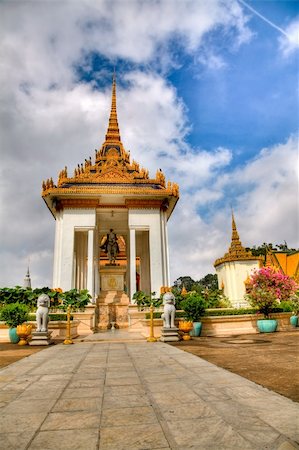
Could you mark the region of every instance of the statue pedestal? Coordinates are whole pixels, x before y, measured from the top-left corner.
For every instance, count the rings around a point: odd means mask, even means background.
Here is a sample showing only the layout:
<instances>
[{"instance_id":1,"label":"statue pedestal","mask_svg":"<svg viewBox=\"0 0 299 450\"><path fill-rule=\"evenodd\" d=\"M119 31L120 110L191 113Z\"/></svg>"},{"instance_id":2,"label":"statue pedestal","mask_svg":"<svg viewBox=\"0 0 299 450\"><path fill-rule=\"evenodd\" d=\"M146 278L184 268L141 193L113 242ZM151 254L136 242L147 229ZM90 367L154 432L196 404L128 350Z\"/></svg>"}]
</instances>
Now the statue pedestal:
<instances>
[{"instance_id":1,"label":"statue pedestal","mask_svg":"<svg viewBox=\"0 0 299 450\"><path fill-rule=\"evenodd\" d=\"M100 268L101 291L98 300L99 316L98 329L103 330L109 329L112 323L115 323L116 328L128 328L128 312L129 298L124 291L125 283L126 267L110 264Z\"/></svg>"},{"instance_id":2,"label":"statue pedestal","mask_svg":"<svg viewBox=\"0 0 299 450\"><path fill-rule=\"evenodd\" d=\"M45 332L32 332L32 339L33 340L29 341L29 345L36 346L47 346L53 343L51 336L52 332L47 331Z\"/></svg>"},{"instance_id":3,"label":"statue pedestal","mask_svg":"<svg viewBox=\"0 0 299 450\"><path fill-rule=\"evenodd\" d=\"M178 341L180 340L179 333L178 334L179 329L176 327L168 328L162 327L160 341L165 342L173 342Z\"/></svg>"},{"instance_id":4,"label":"statue pedestal","mask_svg":"<svg viewBox=\"0 0 299 450\"><path fill-rule=\"evenodd\" d=\"M125 281L126 267L110 264L100 268L100 281L101 291L111 291L109 290L118 291L124 291Z\"/></svg>"}]
</instances>

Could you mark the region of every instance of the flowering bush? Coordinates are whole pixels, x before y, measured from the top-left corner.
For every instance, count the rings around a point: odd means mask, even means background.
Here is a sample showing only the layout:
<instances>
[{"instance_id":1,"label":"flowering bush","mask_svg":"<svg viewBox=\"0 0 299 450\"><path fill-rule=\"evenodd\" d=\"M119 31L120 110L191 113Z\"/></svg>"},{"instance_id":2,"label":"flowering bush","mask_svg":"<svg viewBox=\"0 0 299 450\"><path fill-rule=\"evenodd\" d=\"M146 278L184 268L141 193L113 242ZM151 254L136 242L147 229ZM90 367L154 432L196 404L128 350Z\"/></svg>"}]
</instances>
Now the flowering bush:
<instances>
[{"instance_id":1,"label":"flowering bush","mask_svg":"<svg viewBox=\"0 0 299 450\"><path fill-rule=\"evenodd\" d=\"M278 306L281 301L287 301L296 290L298 287L293 279L279 271L277 271L271 267L264 267L253 272L248 285L250 292L245 296L251 305L259 308L259 312L263 314L267 318L268 318L273 308Z\"/></svg>"}]
</instances>

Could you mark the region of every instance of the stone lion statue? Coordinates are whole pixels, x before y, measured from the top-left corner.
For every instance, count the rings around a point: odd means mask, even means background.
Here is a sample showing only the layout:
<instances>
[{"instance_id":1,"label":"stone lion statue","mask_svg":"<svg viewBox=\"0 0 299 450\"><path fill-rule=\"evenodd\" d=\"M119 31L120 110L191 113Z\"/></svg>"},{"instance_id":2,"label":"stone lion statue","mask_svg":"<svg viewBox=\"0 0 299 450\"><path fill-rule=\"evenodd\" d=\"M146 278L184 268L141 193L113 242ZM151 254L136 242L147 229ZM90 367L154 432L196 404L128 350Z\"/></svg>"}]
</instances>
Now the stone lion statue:
<instances>
[{"instance_id":1,"label":"stone lion statue","mask_svg":"<svg viewBox=\"0 0 299 450\"><path fill-rule=\"evenodd\" d=\"M163 295L163 297L164 313L162 314L163 324L164 328L175 328L175 310L176 312L175 305L175 297L173 293L169 292L168 292Z\"/></svg>"},{"instance_id":2,"label":"stone lion statue","mask_svg":"<svg viewBox=\"0 0 299 450\"><path fill-rule=\"evenodd\" d=\"M37 302L36 320L37 322L37 332L47 332L48 330L48 324L49 318L48 313L50 305L50 299L48 295L46 294L42 294L38 297Z\"/></svg>"}]
</instances>

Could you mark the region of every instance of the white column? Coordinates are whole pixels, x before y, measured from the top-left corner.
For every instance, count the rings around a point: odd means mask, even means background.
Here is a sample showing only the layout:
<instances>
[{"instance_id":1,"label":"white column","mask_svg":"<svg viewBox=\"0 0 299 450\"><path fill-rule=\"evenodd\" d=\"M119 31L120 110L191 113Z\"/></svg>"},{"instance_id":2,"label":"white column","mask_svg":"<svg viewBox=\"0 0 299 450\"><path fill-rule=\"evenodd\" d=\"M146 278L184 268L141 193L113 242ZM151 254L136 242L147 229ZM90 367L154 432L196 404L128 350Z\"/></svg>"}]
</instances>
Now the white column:
<instances>
[{"instance_id":1,"label":"white column","mask_svg":"<svg viewBox=\"0 0 299 450\"><path fill-rule=\"evenodd\" d=\"M135 229L130 229L130 299L132 304L133 302L132 297L136 290L136 240Z\"/></svg>"},{"instance_id":2,"label":"white column","mask_svg":"<svg viewBox=\"0 0 299 450\"><path fill-rule=\"evenodd\" d=\"M87 253L88 255L87 266L87 288L93 299L94 297L94 230L92 229L88 231L88 249Z\"/></svg>"},{"instance_id":3,"label":"white column","mask_svg":"<svg viewBox=\"0 0 299 450\"><path fill-rule=\"evenodd\" d=\"M96 302L97 297L99 294L99 256L98 251L99 247L98 236L98 230L96 227L95 232L96 230L96 235L94 241L94 293L95 297L94 301Z\"/></svg>"},{"instance_id":4,"label":"white column","mask_svg":"<svg viewBox=\"0 0 299 450\"><path fill-rule=\"evenodd\" d=\"M150 263L151 285L152 292L155 292L158 297L160 294L160 289L163 285L163 269L162 246L161 230L159 213L155 215L155 221L151 224L149 232Z\"/></svg>"},{"instance_id":5,"label":"white column","mask_svg":"<svg viewBox=\"0 0 299 450\"><path fill-rule=\"evenodd\" d=\"M60 246L60 212L57 212L56 216L55 235L54 253L53 272L53 286L54 288L59 287L58 283L59 277L59 260L60 256L59 252Z\"/></svg>"},{"instance_id":6,"label":"white column","mask_svg":"<svg viewBox=\"0 0 299 450\"><path fill-rule=\"evenodd\" d=\"M165 245L165 234L164 217L164 213L161 209L160 214L160 219L161 239L161 246L162 266L162 278L163 286L166 286L166 271L165 273L166 265Z\"/></svg>"},{"instance_id":7,"label":"white column","mask_svg":"<svg viewBox=\"0 0 299 450\"><path fill-rule=\"evenodd\" d=\"M166 280L166 286L170 287L170 273L169 254L168 239L167 220L167 213L165 212L163 213L164 217L164 221L165 239L165 262L166 268L165 266Z\"/></svg>"}]
</instances>

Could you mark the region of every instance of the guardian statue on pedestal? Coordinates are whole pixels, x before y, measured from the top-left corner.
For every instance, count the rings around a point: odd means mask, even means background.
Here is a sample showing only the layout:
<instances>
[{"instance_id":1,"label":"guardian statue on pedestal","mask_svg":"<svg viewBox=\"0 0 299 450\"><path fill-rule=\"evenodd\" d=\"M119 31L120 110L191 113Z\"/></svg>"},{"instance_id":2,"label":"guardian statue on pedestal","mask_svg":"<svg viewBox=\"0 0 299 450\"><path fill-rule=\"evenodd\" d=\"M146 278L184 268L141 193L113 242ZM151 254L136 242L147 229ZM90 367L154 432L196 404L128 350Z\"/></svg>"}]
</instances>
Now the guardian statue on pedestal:
<instances>
[{"instance_id":1,"label":"guardian statue on pedestal","mask_svg":"<svg viewBox=\"0 0 299 450\"><path fill-rule=\"evenodd\" d=\"M175 303L175 297L173 293L169 292L168 292L164 294L163 298L164 312L162 315L164 328L175 328L175 310L176 312Z\"/></svg>"},{"instance_id":2,"label":"guardian statue on pedestal","mask_svg":"<svg viewBox=\"0 0 299 450\"><path fill-rule=\"evenodd\" d=\"M37 304L36 318L37 322L37 332L46 332L48 331L49 311L50 303L50 299L48 295L46 294L42 294L38 297Z\"/></svg>"}]
</instances>

